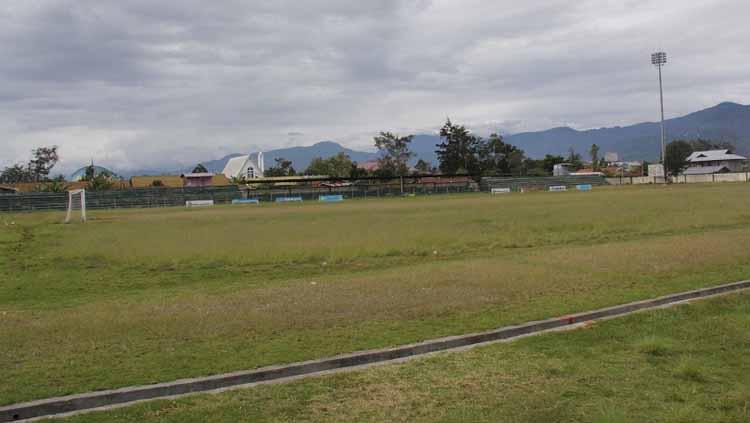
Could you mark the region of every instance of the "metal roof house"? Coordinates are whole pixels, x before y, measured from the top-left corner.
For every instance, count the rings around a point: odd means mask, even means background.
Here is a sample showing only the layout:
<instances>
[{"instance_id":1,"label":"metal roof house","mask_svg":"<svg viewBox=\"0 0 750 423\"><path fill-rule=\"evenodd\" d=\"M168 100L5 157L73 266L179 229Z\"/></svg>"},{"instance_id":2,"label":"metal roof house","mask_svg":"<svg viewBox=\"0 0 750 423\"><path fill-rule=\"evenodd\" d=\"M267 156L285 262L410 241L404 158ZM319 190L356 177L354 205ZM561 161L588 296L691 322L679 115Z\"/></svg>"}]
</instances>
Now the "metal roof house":
<instances>
[{"instance_id":1,"label":"metal roof house","mask_svg":"<svg viewBox=\"0 0 750 423\"><path fill-rule=\"evenodd\" d=\"M714 150L693 152L686 160L688 163L688 168L682 173L686 175L695 175L721 173L738 172L743 171L748 159L740 155L734 154L729 150L726 149L722 150Z\"/></svg>"},{"instance_id":2,"label":"metal roof house","mask_svg":"<svg viewBox=\"0 0 750 423\"><path fill-rule=\"evenodd\" d=\"M254 179L263 177L264 169L264 165L263 152L231 158L226 164L222 173L229 179L235 178L240 179Z\"/></svg>"}]
</instances>

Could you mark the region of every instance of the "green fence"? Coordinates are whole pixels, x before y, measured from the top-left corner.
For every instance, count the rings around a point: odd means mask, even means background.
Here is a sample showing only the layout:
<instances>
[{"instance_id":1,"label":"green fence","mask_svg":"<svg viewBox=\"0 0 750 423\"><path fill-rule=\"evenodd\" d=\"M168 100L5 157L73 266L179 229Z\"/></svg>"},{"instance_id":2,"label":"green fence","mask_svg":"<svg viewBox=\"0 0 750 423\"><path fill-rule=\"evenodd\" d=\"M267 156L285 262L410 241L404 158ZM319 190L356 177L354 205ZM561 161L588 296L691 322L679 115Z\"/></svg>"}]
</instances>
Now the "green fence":
<instances>
[{"instance_id":1,"label":"green fence","mask_svg":"<svg viewBox=\"0 0 750 423\"><path fill-rule=\"evenodd\" d=\"M96 191L86 191L86 205L88 209L137 208L179 206L185 206L185 201L194 200L213 200L216 204L229 203L234 199L241 198L241 194L237 186L228 186L224 187L186 188L160 188ZM0 211L10 212L48 210L65 210L67 206L67 193L20 193L0 196Z\"/></svg>"}]
</instances>

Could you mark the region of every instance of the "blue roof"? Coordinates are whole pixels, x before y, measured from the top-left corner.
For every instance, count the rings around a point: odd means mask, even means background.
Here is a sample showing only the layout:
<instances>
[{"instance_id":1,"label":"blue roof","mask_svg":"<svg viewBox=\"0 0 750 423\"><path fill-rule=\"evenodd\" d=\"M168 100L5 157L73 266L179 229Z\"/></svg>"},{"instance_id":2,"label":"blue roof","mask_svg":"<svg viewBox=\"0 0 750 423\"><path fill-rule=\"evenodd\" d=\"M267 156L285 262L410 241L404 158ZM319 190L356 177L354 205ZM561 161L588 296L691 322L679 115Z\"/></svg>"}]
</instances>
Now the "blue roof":
<instances>
[{"instance_id":1,"label":"blue roof","mask_svg":"<svg viewBox=\"0 0 750 423\"><path fill-rule=\"evenodd\" d=\"M79 169L70 176L69 180L74 182L82 180L85 177L87 168L91 166L86 166ZM94 176L96 176L103 173L107 173L111 175L115 175L115 173L103 167L94 165Z\"/></svg>"}]
</instances>

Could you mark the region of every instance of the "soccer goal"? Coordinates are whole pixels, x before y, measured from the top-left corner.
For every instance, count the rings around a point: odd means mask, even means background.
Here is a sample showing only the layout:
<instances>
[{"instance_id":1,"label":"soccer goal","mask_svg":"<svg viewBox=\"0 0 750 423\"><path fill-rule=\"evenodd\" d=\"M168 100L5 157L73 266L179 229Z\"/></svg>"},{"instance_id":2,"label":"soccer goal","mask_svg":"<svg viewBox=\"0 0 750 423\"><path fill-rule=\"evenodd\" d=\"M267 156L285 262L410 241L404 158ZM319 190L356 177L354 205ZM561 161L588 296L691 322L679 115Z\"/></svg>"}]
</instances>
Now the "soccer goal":
<instances>
[{"instance_id":1,"label":"soccer goal","mask_svg":"<svg viewBox=\"0 0 750 423\"><path fill-rule=\"evenodd\" d=\"M86 193L84 189L77 189L75 190L68 191L68 197L67 212L66 216L65 223L69 223L73 217L75 213L80 212L80 218L82 222L86 222Z\"/></svg>"}]
</instances>

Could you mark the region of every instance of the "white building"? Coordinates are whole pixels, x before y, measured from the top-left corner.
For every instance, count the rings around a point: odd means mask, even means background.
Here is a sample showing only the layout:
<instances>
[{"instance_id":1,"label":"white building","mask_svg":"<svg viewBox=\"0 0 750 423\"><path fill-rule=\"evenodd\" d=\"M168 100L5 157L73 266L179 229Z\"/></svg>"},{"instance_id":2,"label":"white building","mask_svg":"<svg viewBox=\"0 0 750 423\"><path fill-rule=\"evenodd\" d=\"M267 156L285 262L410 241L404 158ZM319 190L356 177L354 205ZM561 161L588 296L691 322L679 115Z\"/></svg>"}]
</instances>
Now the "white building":
<instances>
[{"instance_id":1,"label":"white building","mask_svg":"<svg viewBox=\"0 0 750 423\"><path fill-rule=\"evenodd\" d=\"M263 177L264 167L263 152L258 152L260 153L240 156L230 159L225 166L222 172L229 179L235 178L240 179L253 179Z\"/></svg>"},{"instance_id":2,"label":"white building","mask_svg":"<svg viewBox=\"0 0 750 423\"><path fill-rule=\"evenodd\" d=\"M619 160L619 156L617 152L605 152L604 157L604 161L608 163L612 163L620 161Z\"/></svg>"},{"instance_id":3,"label":"white building","mask_svg":"<svg viewBox=\"0 0 750 423\"><path fill-rule=\"evenodd\" d=\"M746 157L734 154L729 150L722 150L698 151L692 153L686 160L688 163L688 168L682 173L686 175L695 175L734 172L738 172L743 171L746 163L748 159Z\"/></svg>"},{"instance_id":4,"label":"white building","mask_svg":"<svg viewBox=\"0 0 750 423\"><path fill-rule=\"evenodd\" d=\"M570 166L572 166L571 164L567 163L560 163L562 164L557 164L553 165L553 176L567 176L571 174Z\"/></svg>"}]
</instances>

